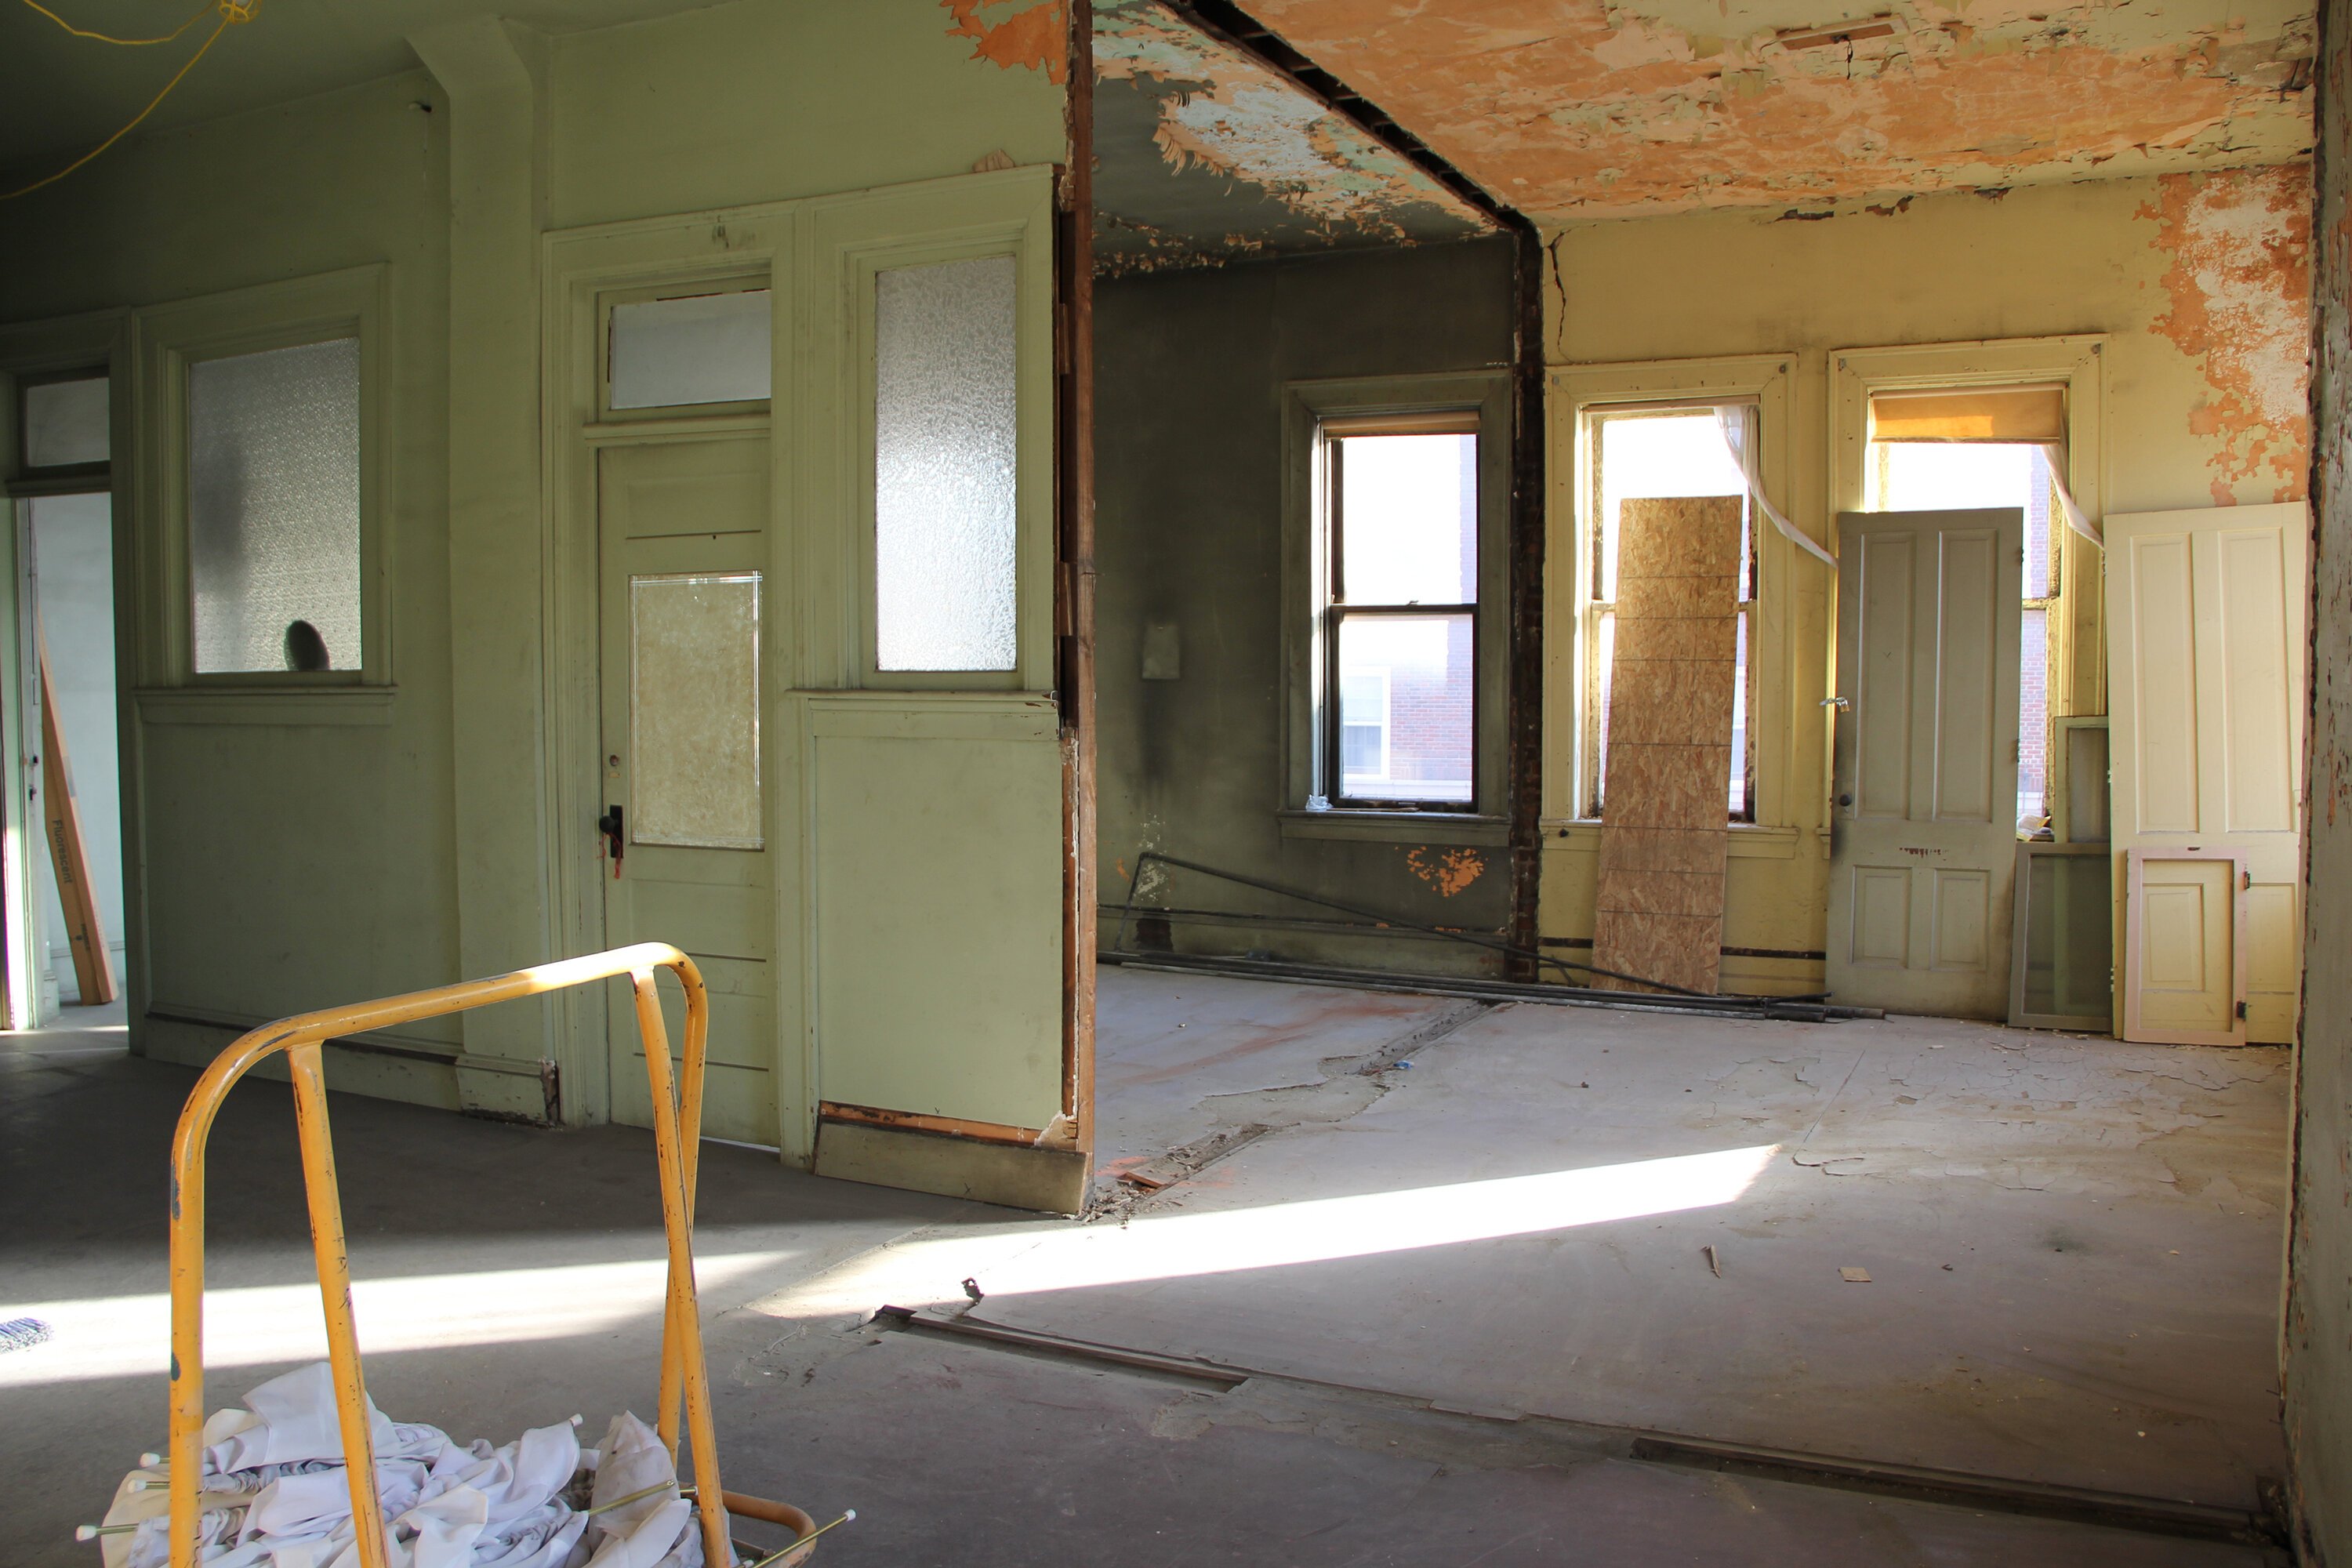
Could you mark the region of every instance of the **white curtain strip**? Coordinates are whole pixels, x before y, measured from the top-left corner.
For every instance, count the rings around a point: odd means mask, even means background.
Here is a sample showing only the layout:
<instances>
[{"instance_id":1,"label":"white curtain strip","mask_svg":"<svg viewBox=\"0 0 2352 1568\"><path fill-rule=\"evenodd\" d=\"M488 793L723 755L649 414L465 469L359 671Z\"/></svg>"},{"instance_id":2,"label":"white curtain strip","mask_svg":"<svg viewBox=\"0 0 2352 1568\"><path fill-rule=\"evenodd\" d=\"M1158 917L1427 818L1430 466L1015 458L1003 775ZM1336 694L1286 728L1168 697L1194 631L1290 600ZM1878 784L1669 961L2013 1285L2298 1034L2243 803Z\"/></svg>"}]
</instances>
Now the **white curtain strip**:
<instances>
[{"instance_id":1,"label":"white curtain strip","mask_svg":"<svg viewBox=\"0 0 2352 1568\"><path fill-rule=\"evenodd\" d=\"M2072 493L2066 479L2067 457L2063 443L2053 443L2041 447L2045 468L2068 525L2091 542L2104 546L2103 537L2096 526L2092 523Z\"/></svg>"},{"instance_id":2,"label":"white curtain strip","mask_svg":"<svg viewBox=\"0 0 2352 1568\"><path fill-rule=\"evenodd\" d=\"M1835 557L1800 531L1766 496L1760 476L1760 468L1751 436L1755 412L1753 405L1717 405L1714 410L1718 428L1734 459L1742 471L1750 498L1782 535L1834 572L1838 566ZM2071 521L2074 514L2071 499L2066 502Z\"/></svg>"}]
</instances>

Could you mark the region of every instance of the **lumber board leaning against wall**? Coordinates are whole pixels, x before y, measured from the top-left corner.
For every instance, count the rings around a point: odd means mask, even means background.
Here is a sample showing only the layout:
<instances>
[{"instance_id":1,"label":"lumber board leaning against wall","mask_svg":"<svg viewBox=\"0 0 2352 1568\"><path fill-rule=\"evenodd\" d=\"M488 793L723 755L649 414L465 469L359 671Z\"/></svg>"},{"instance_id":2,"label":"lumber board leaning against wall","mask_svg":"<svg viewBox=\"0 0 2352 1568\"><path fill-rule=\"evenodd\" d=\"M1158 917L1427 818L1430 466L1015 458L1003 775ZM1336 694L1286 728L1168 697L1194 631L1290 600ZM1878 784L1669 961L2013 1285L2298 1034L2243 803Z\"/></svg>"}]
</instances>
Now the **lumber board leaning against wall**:
<instances>
[{"instance_id":1,"label":"lumber board leaning against wall","mask_svg":"<svg viewBox=\"0 0 2352 1568\"><path fill-rule=\"evenodd\" d=\"M1741 508L1738 496L1626 500L1622 510L1592 962L1598 966L1706 994L1717 991L1723 921ZM1604 977L1597 984L1631 989Z\"/></svg>"}]
</instances>

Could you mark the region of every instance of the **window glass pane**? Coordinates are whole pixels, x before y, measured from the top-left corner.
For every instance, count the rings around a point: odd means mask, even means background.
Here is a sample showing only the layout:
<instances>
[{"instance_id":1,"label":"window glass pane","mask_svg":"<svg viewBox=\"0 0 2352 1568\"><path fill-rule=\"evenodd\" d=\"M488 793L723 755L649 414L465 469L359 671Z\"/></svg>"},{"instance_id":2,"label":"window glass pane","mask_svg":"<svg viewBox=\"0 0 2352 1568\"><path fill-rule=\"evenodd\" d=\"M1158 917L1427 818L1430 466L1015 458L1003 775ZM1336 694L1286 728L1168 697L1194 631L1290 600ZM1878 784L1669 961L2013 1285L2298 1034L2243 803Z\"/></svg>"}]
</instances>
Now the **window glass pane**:
<instances>
[{"instance_id":1,"label":"window glass pane","mask_svg":"<svg viewBox=\"0 0 2352 1568\"><path fill-rule=\"evenodd\" d=\"M763 842L759 695L761 574L634 575L630 581L631 841L641 844L758 849Z\"/></svg>"},{"instance_id":2,"label":"window glass pane","mask_svg":"<svg viewBox=\"0 0 2352 1568\"><path fill-rule=\"evenodd\" d=\"M2049 746L2047 609L2031 606L2022 612L2021 628L2021 678L2019 716L2018 821L2021 829L2038 827L2046 813L2046 785Z\"/></svg>"},{"instance_id":3,"label":"window glass pane","mask_svg":"<svg viewBox=\"0 0 2352 1568\"><path fill-rule=\"evenodd\" d=\"M771 291L754 289L615 305L612 310L610 342L610 405L614 410L767 399L772 395Z\"/></svg>"},{"instance_id":4,"label":"window glass pane","mask_svg":"<svg viewBox=\"0 0 2352 1568\"><path fill-rule=\"evenodd\" d=\"M2032 1015L2105 1017L2109 1014L2112 994L2112 867L2105 855L2028 855L2026 861L2023 1011Z\"/></svg>"},{"instance_id":5,"label":"window glass pane","mask_svg":"<svg viewBox=\"0 0 2352 1568\"><path fill-rule=\"evenodd\" d=\"M1343 791L1347 796L1361 799L1469 803L1473 795L1473 617L1468 612L1444 616L1343 615L1338 626Z\"/></svg>"},{"instance_id":6,"label":"window glass pane","mask_svg":"<svg viewBox=\"0 0 2352 1568\"><path fill-rule=\"evenodd\" d=\"M1596 814L1606 793L1606 764L1609 750L1611 679L1613 666L1614 611L1603 611L1599 617L1595 636L1594 660L1597 717L1596 721L1594 799L1592 805Z\"/></svg>"},{"instance_id":7,"label":"window glass pane","mask_svg":"<svg viewBox=\"0 0 2352 1568\"><path fill-rule=\"evenodd\" d=\"M1016 667L1016 265L1010 256L884 270L876 277L876 642L877 668L885 670L955 671L1010 670Z\"/></svg>"},{"instance_id":8,"label":"window glass pane","mask_svg":"<svg viewBox=\"0 0 2352 1568\"><path fill-rule=\"evenodd\" d=\"M1750 804L1748 798L1748 613L1745 605L1737 613L1729 784L1729 816L1736 820L1747 817Z\"/></svg>"},{"instance_id":9,"label":"window glass pane","mask_svg":"<svg viewBox=\"0 0 2352 1568\"><path fill-rule=\"evenodd\" d=\"M1595 446L1598 550L1595 597L1604 602L1615 601L1620 511L1626 500L1696 496L1746 495L1745 480L1711 410L1657 415L1605 415L1599 417Z\"/></svg>"},{"instance_id":10,"label":"window glass pane","mask_svg":"<svg viewBox=\"0 0 2352 1568\"><path fill-rule=\"evenodd\" d=\"M200 362L188 367L189 542L195 669L201 673L361 668L360 346L356 337Z\"/></svg>"},{"instance_id":11,"label":"window glass pane","mask_svg":"<svg viewBox=\"0 0 2352 1568\"><path fill-rule=\"evenodd\" d=\"M1340 599L1350 605L1443 605L1476 602L1476 436L1470 434L1360 435L1338 438Z\"/></svg>"},{"instance_id":12,"label":"window glass pane","mask_svg":"<svg viewBox=\"0 0 2352 1568\"><path fill-rule=\"evenodd\" d=\"M105 462L110 457L109 378L96 377L27 384L22 390L25 450L22 458L27 467L41 468Z\"/></svg>"},{"instance_id":13,"label":"window glass pane","mask_svg":"<svg viewBox=\"0 0 2352 1568\"><path fill-rule=\"evenodd\" d=\"M1873 510L1925 510L2014 507L2023 510L2025 528L2023 598L2048 598L2051 585L2052 529L2054 498L2044 448L2030 444L1873 443L1870 468L1876 486Z\"/></svg>"}]
</instances>

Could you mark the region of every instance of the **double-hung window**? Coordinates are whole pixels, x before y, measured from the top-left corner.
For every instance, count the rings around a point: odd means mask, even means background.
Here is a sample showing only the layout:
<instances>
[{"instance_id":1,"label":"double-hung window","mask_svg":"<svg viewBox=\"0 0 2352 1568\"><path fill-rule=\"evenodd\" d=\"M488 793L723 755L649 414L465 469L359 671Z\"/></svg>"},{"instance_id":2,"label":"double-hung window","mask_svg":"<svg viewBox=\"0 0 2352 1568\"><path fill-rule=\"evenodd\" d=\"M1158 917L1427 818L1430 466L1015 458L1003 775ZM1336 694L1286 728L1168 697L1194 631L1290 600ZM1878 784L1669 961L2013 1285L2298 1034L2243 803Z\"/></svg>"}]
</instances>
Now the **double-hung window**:
<instances>
[{"instance_id":1,"label":"double-hung window","mask_svg":"<svg viewBox=\"0 0 2352 1568\"><path fill-rule=\"evenodd\" d=\"M1325 418L1319 427L1323 585L1320 630L1322 765L1318 795L1333 807L1470 812L1475 799L1479 744L1477 644L1480 563L1479 414L1464 410Z\"/></svg>"}]
</instances>

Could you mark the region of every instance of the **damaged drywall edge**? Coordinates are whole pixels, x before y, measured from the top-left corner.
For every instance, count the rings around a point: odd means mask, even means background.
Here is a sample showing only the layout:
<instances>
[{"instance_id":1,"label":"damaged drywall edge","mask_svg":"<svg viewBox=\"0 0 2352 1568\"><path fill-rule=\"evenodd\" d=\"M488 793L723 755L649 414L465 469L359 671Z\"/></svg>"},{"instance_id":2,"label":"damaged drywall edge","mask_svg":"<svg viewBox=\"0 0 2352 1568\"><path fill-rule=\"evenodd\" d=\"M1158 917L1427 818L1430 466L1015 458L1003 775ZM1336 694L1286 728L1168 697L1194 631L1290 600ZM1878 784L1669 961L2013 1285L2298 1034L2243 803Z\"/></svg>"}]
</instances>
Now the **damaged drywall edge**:
<instances>
[{"instance_id":1,"label":"damaged drywall edge","mask_svg":"<svg viewBox=\"0 0 2352 1568\"><path fill-rule=\"evenodd\" d=\"M1154 140L1163 159L1175 170L1198 167L1258 185L1301 216L1328 228L1335 241L1342 229L1398 243L1408 239L1406 217L1433 211L1475 230L1488 229L1492 224L1422 170L1255 59L1188 26L1156 0L1107 0L1096 9L1096 67L1098 79L1151 84L1160 100Z\"/></svg>"},{"instance_id":2,"label":"damaged drywall edge","mask_svg":"<svg viewBox=\"0 0 2352 1568\"><path fill-rule=\"evenodd\" d=\"M2168 258L2162 282L2171 304L2149 330L2200 362L2210 392L2189 412L2188 431L2212 447L2210 491L2216 505L2234 504L2240 486L2270 482L2270 501L2303 500L2309 468L2308 332L2311 279L2311 182L2307 165L2161 176L2155 199L2136 215L2158 226L2150 244Z\"/></svg>"},{"instance_id":3,"label":"damaged drywall edge","mask_svg":"<svg viewBox=\"0 0 2352 1568\"><path fill-rule=\"evenodd\" d=\"M1371 98L1441 155L1515 206L1548 222L1739 206L1812 207L1845 198L2283 162L2308 149L2312 8L2294 0L2250 12L2152 10L2096 0L2050 5L1996 0L1966 8L1915 0L1886 8L1896 25L1885 36L1792 49L1780 34L1786 17L1743 1L1652 0L1643 11L1594 0L1565 0L1536 16L1348 0L1255 0L1252 13L1296 47Z\"/></svg>"}]
</instances>

